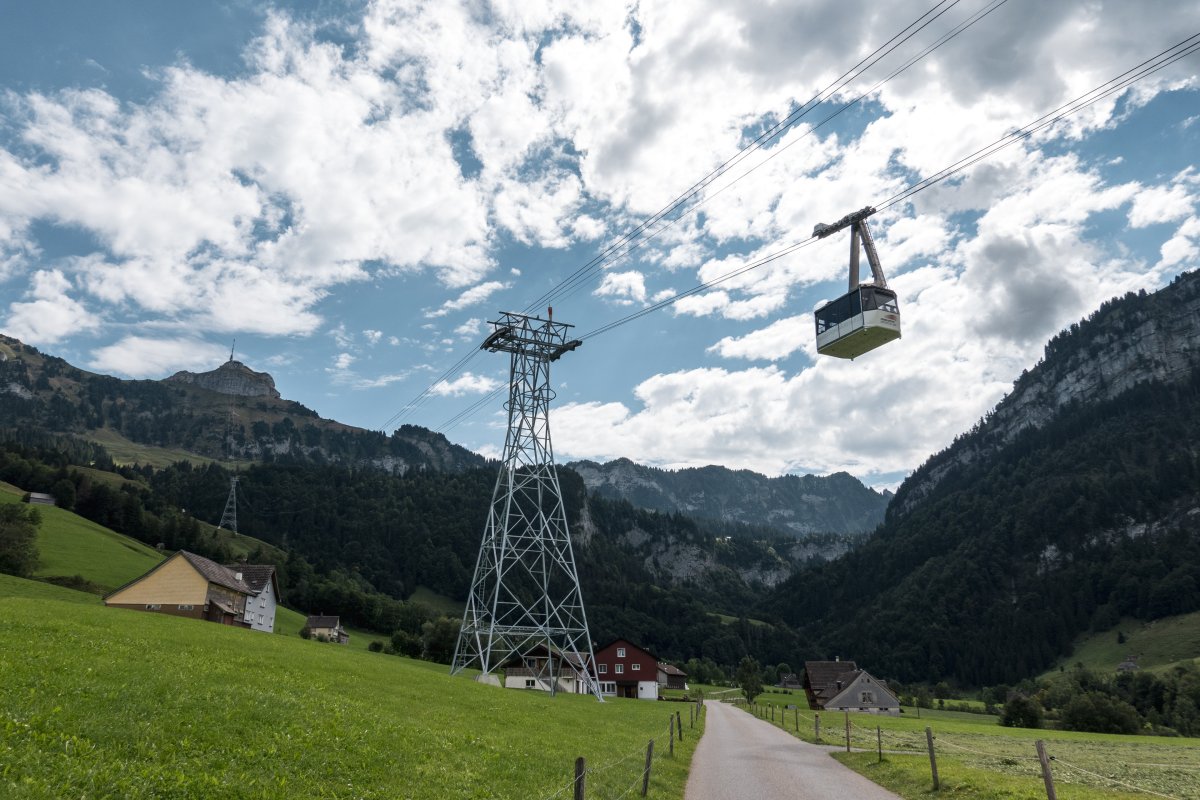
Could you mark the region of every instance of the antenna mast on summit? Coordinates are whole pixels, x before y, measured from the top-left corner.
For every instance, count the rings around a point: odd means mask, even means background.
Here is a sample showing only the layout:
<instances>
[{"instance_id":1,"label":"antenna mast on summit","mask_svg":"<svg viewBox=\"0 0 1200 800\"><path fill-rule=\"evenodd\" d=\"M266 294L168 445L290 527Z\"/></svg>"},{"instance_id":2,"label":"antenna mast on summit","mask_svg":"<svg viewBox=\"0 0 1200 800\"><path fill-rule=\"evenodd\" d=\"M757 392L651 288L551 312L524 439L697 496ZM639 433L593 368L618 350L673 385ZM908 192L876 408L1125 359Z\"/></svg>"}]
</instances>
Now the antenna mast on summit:
<instances>
[{"instance_id":1,"label":"antenna mast on summit","mask_svg":"<svg viewBox=\"0 0 1200 800\"><path fill-rule=\"evenodd\" d=\"M490 323L495 329L482 343L481 350L510 353L508 429L500 468L452 664L452 675L476 665L485 675L514 666L534 685L554 693L560 690L593 695L602 701L594 657L549 433L549 404L555 395L550 386L550 364L582 343L567 336L571 325L552 321L552 309L544 319L506 312Z\"/></svg>"},{"instance_id":2,"label":"antenna mast on summit","mask_svg":"<svg viewBox=\"0 0 1200 800\"><path fill-rule=\"evenodd\" d=\"M234 357L236 342L236 337L234 337L231 346L231 350L229 359L229 363L234 361Z\"/></svg>"}]
</instances>

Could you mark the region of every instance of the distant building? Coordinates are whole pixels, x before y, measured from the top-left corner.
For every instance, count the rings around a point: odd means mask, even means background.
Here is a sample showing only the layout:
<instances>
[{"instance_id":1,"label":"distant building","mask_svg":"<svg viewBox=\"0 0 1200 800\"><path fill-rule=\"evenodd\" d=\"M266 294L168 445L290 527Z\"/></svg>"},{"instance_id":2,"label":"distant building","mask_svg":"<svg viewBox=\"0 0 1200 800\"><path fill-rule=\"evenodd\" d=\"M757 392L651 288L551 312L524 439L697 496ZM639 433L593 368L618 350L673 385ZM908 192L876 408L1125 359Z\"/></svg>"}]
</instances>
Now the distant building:
<instances>
[{"instance_id":1,"label":"distant building","mask_svg":"<svg viewBox=\"0 0 1200 800\"><path fill-rule=\"evenodd\" d=\"M899 700L886 684L858 667L854 661L806 661L803 687L807 695L810 709L836 711L897 712L899 708Z\"/></svg>"},{"instance_id":2,"label":"distant building","mask_svg":"<svg viewBox=\"0 0 1200 800\"><path fill-rule=\"evenodd\" d=\"M248 615L253 607L250 601L260 594L245 579L245 571L249 566L230 568L193 553L181 550L166 559L148 572L103 597L106 606L140 610L199 619L244 627L253 627ZM273 575L268 579L277 595L272 568L255 565L255 569L271 569Z\"/></svg>"},{"instance_id":3,"label":"distant building","mask_svg":"<svg viewBox=\"0 0 1200 800\"><path fill-rule=\"evenodd\" d=\"M688 688L686 683L687 673L673 665L662 662L659 662L657 666L657 680L659 687L670 689L686 690Z\"/></svg>"},{"instance_id":4,"label":"distant building","mask_svg":"<svg viewBox=\"0 0 1200 800\"><path fill-rule=\"evenodd\" d=\"M33 492L29 492L24 499L28 503L32 505L39 505L56 506L56 498L52 495L47 493Z\"/></svg>"},{"instance_id":5,"label":"distant building","mask_svg":"<svg viewBox=\"0 0 1200 800\"><path fill-rule=\"evenodd\" d=\"M658 659L648 651L623 639L618 639L595 651L597 676L602 695L653 700L658 700Z\"/></svg>"},{"instance_id":6,"label":"distant building","mask_svg":"<svg viewBox=\"0 0 1200 800\"><path fill-rule=\"evenodd\" d=\"M1139 670L1140 668L1137 663L1138 655L1127 655L1125 659L1115 668L1120 672L1130 672Z\"/></svg>"},{"instance_id":7,"label":"distant building","mask_svg":"<svg viewBox=\"0 0 1200 800\"><path fill-rule=\"evenodd\" d=\"M340 644L346 644L349 640L349 635L340 624L340 617L324 615L309 615L307 619L305 625L310 631L313 638L322 638Z\"/></svg>"},{"instance_id":8,"label":"distant building","mask_svg":"<svg viewBox=\"0 0 1200 800\"><path fill-rule=\"evenodd\" d=\"M803 682L800 676L795 673L786 673L781 676L778 685L779 688L794 690L798 690L803 688Z\"/></svg>"},{"instance_id":9,"label":"distant building","mask_svg":"<svg viewBox=\"0 0 1200 800\"><path fill-rule=\"evenodd\" d=\"M281 601L275 565L227 564L225 568L242 575L242 579L253 592L253 596L247 600L245 619L252 629L267 632L273 632L276 609Z\"/></svg>"},{"instance_id":10,"label":"distant building","mask_svg":"<svg viewBox=\"0 0 1200 800\"><path fill-rule=\"evenodd\" d=\"M551 675L557 692L587 694L590 688L584 677L586 673L582 658L575 654L564 654L557 647L550 651L544 646L538 646L523 658L514 658L504 666L504 688L551 691Z\"/></svg>"}]
</instances>

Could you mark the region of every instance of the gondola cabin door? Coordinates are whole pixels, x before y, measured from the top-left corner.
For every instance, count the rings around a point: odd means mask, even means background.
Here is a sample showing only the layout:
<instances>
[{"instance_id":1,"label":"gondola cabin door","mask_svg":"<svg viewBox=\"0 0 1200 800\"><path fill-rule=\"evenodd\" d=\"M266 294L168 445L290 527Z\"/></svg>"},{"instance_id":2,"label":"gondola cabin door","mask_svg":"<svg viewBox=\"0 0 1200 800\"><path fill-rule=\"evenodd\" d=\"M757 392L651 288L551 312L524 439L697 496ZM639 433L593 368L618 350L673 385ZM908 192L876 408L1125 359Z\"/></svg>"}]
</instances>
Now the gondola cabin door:
<instances>
[{"instance_id":1,"label":"gondola cabin door","mask_svg":"<svg viewBox=\"0 0 1200 800\"><path fill-rule=\"evenodd\" d=\"M817 352L822 355L853 359L901 336L899 307L896 293L889 289L865 219L875 212L875 208L867 207L831 225L817 225L813 235L823 238L847 227L851 228L849 291L844 295L818 308L815 313ZM859 242L867 254L874 278L872 283L859 283Z\"/></svg>"}]
</instances>

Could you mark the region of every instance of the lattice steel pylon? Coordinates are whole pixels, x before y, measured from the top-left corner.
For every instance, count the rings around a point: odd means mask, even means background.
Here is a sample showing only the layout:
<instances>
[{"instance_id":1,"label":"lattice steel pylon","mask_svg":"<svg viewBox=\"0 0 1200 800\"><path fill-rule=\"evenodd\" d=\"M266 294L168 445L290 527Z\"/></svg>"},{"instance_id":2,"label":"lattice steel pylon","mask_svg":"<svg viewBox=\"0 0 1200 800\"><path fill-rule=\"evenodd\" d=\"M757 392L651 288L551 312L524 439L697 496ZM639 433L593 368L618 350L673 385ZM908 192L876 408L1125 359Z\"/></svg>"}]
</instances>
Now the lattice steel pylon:
<instances>
[{"instance_id":1,"label":"lattice steel pylon","mask_svg":"<svg viewBox=\"0 0 1200 800\"><path fill-rule=\"evenodd\" d=\"M558 478L554 463L549 427L549 405L554 395L550 387L550 364L582 343L568 338L569 325L552 322L552 309L547 319L503 312L480 349L511 354L507 433L502 460L453 659L452 675L475 665L485 674L510 666L521 666L522 676L555 693L561 689L593 694L603 702L595 671L595 661Z\"/></svg>"},{"instance_id":2,"label":"lattice steel pylon","mask_svg":"<svg viewBox=\"0 0 1200 800\"><path fill-rule=\"evenodd\" d=\"M235 475L230 478L230 492L227 501L218 529L225 529L230 530L236 537L238 530L236 500L236 496L238 476Z\"/></svg>"}]
</instances>

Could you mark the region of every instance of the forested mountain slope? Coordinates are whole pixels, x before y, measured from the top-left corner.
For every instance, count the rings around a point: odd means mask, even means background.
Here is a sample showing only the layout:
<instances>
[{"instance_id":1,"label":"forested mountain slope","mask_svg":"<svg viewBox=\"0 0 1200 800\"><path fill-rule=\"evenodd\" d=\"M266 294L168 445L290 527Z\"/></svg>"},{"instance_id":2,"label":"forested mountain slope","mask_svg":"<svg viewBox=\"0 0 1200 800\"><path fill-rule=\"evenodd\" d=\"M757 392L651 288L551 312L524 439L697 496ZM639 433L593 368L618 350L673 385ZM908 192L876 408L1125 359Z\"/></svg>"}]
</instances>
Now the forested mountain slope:
<instances>
[{"instance_id":1,"label":"forested mountain slope","mask_svg":"<svg viewBox=\"0 0 1200 800\"><path fill-rule=\"evenodd\" d=\"M210 458L291 463L367 465L390 472L424 468L452 471L484 465L484 458L418 426L403 426L390 436L325 419L299 403L281 398L271 377L232 360L207 373L180 372L164 380L125 380L88 372L9 337L0 335L0 428L41 430L101 440L96 431L112 430L137 443L181 450Z\"/></svg>"},{"instance_id":2,"label":"forested mountain slope","mask_svg":"<svg viewBox=\"0 0 1200 800\"><path fill-rule=\"evenodd\" d=\"M881 529L860 547L838 561L806 570L779 587L768 607L821 643L826 654L850 654L882 673L905 679L955 678L971 684L1012 683L1046 668L1084 630L1110 627L1122 614L1150 619L1200 608L1200 294L1200 276L1189 273L1154 295L1129 295L1105 304L1095 315L1049 342L1044 361L1019 379L1013 393L971 431L917 470L899 489Z\"/></svg>"},{"instance_id":3,"label":"forested mountain slope","mask_svg":"<svg viewBox=\"0 0 1200 800\"><path fill-rule=\"evenodd\" d=\"M568 465L581 475L590 492L598 496L626 500L637 507L669 512L681 512L698 518L762 526L799 536L815 533L862 533L872 531L882 520L890 495L872 490L846 472L826 476L788 475L771 478L748 470L733 470L720 466L667 470L639 465L625 458L601 464L589 461L574 462Z\"/></svg>"}]
</instances>

